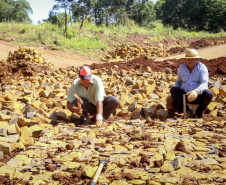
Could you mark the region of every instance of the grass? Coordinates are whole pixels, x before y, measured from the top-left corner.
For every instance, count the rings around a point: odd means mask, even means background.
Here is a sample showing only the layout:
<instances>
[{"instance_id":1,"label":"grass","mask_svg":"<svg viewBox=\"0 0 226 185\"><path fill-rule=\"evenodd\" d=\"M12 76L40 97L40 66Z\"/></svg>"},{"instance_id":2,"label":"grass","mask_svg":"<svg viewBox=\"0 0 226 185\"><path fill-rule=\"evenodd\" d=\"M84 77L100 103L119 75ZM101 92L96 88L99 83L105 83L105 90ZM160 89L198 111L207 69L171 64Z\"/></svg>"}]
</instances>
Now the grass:
<instances>
[{"instance_id":1,"label":"grass","mask_svg":"<svg viewBox=\"0 0 226 185\"><path fill-rule=\"evenodd\" d=\"M75 23L69 26L68 27L68 36L69 37L65 38L64 33L64 27L58 27L57 25L53 25L49 23L44 23L39 25L35 25L25 24L13 22L4 22L0 23L0 39L6 39L11 41L15 44L19 45L38 46L42 46L44 45L56 49L65 50L69 50L92 56L98 56L99 51L108 52L110 49L107 43L111 42L112 45L119 46L121 43L114 40L116 38L121 41L125 40L127 35L135 33L142 34L148 34L149 42L154 41L160 41L168 37L174 39L182 37L186 38L199 37L219 37L226 36L226 32L222 31L216 34L202 31L200 32L190 32L186 30L179 28L175 30L171 27L164 27L158 20L154 24L154 28L150 28L140 27L132 21L128 21L127 25L111 25L107 27L105 25L101 26L96 26L89 22L85 21L81 32L79 31L80 25L79 23ZM104 37L100 38L98 32L104 32Z\"/></svg>"}]
</instances>

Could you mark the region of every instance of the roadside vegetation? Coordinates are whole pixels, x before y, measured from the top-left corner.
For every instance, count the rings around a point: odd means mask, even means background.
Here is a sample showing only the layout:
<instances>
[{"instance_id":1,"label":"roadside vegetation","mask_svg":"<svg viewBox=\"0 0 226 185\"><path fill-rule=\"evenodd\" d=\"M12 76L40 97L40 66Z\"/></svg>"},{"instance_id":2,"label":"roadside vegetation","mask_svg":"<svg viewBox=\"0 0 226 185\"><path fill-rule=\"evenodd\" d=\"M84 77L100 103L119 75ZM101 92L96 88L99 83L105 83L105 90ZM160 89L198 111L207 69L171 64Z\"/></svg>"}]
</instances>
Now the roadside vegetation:
<instances>
[{"instance_id":1,"label":"roadside vegetation","mask_svg":"<svg viewBox=\"0 0 226 185\"><path fill-rule=\"evenodd\" d=\"M41 21L37 24L33 24L29 17L29 13L32 13L32 9L26 0L0 0L0 39L6 40L12 42L17 45L40 46L52 49L69 50L84 55L98 56L112 49L112 47L119 46L123 43L132 43L132 38L131 34L145 34L148 38L144 40L150 45L154 42L159 42L169 39L187 39L195 37L219 37L226 36L226 21L225 17L226 13L226 0L182 0L178 1L172 0L158 0L155 5L153 1L147 0L129 1L131 0L98 0L94 1L90 0L55 0L56 3L50 11L47 19Z\"/></svg>"},{"instance_id":2,"label":"roadside vegetation","mask_svg":"<svg viewBox=\"0 0 226 185\"><path fill-rule=\"evenodd\" d=\"M219 37L226 36L226 32L223 31L218 33L211 33L203 31L198 32L192 31L188 31L180 28L176 29L169 27L164 26L159 22L154 22L154 28L141 27L131 21L126 25L121 25L116 26L112 25L107 27L105 25L97 26L85 20L82 30L79 29L80 23L74 23L68 26L68 35L66 38L64 35L64 28L59 26L55 24L47 23L36 25L12 22L4 22L0 23L0 39L9 41L17 45L23 46L48 47L52 49L64 50L76 52L80 54L85 55L98 56L99 51L106 52L110 50L109 43L115 46L119 46L123 43L121 41L128 42L125 37L131 34L145 34L149 35L147 42L150 43L154 41L162 41L168 37L173 39L177 39L181 37L189 38L196 37Z\"/></svg>"}]
</instances>

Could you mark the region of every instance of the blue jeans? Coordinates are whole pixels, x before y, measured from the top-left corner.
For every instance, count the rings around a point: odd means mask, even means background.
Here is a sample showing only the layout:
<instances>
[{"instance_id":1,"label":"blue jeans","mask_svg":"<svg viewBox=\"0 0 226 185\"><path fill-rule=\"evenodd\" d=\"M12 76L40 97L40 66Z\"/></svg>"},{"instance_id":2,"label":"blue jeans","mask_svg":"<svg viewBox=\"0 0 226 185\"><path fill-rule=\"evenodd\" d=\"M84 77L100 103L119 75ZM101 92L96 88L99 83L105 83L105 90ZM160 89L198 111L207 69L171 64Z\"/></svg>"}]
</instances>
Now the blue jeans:
<instances>
[{"instance_id":1,"label":"blue jeans","mask_svg":"<svg viewBox=\"0 0 226 185\"><path fill-rule=\"evenodd\" d=\"M199 104L199 106L195 112L200 119L202 116L204 111L211 101L213 96L213 92L211 90L207 89L206 89L201 93L203 94L198 95L197 99L192 102L188 102L186 98L186 102L188 103L193 104ZM174 100L174 102L176 106L178 113L182 113L183 111L183 94L187 94L183 90L177 87L172 87L170 91L171 94ZM186 110L189 110L189 108L190 107L186 106Z\"/></svg>"}]
</instances>

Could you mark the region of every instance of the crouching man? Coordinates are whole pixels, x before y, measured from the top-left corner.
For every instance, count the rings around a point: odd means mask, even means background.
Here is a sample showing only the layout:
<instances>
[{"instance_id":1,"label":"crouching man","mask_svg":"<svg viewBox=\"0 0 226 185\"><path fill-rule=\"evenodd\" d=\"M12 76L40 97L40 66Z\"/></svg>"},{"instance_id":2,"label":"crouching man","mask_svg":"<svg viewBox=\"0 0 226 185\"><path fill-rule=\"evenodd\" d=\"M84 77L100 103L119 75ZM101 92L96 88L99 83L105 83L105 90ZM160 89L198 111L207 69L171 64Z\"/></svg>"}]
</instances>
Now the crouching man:
<instances>
[{"instance_id":1,"label":"crouching man","mask_svg":"<svg viewBox=\"0 0 226 185\"><path fill-rule=\"evenodd\" d=\"M91 121L89 117L89 115L95 115L95 124L99 127L103 127L107 124L103 121L103 117L106 120L110 117L111 113L116 109L120 102L118 98L113 96L106 96L104 86L102 80L98 76L94 75L92 75L91 70L88 66L82 66L79 71L79 78L74 81L71 86L68 93L67 100L67 107L70 111L79 115L81 119L83 124L89 124ZM82 103L80 109L79 105L80 101Z\"/></svg>"},{"instance_id":2,"label":"crouching man","mask_svg":"<svg viewBox=\"0 0 226 185\"><path fill-rule=\"evenodd\" d=\"M178 112L178 113L182 113L183 111L183 94L186 94L187 99L186 100L187 103L194 104L198 104L198 108L196 109L195 114L187 105L186 108L186 117L189 118L202 118L204 110L205 110L208 105L211 101L213 96L213 92L212 91L208 89L208 85L209 75L207 67L202 63L198 61L198 59L203 57L198 56L198 52L194 49L188 49L185 51L186 55L185 57L186 61L186 62L179 66L178 70L177 79L175 85L170 89L171 96L168 97L168 100L172 98Z\"/></svg>"}]
</instances>

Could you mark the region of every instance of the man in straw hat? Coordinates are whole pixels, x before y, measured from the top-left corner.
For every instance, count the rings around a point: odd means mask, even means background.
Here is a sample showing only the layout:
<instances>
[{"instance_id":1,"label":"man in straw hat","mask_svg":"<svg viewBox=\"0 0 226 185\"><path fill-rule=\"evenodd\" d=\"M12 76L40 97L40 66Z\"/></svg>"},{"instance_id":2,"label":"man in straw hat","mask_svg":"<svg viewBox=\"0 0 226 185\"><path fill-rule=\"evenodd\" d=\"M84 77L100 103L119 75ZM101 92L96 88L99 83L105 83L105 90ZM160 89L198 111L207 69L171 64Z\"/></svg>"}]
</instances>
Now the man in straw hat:
<instances>
[{"instance_id":1,"label":"man in straw hat","mask_svg":"<svg viewBox=\"0 0 226 185\"><path fill-rule=\"evenodd\" d=\"M199 105L195 112L191 112L193 111L186 105L186 117L189 118L202 118L204 110L205 110L209 103L210 103L213 96L213 92L212 91L208 89L208 84L209 76L207 67L202 63L198 61L198 59L203 57L198 56L198 52L194 49L188 49L185 51L186 57L185 55L186 62L179 66L177 79L175 85L171 88L170 92L171 94L178 113L182 113L183 111L183 94L186 94L187 99L186 102L192 104L197 104Z\"/></svg>"},{"instance_id":2,"label":"man in straw hat","mask_svg":"<svg viewBox=\"0 0 226 185\"><path fill-rule=\"evenodd\" d=\"M67 100L67 107L70 111L75 113L79 115L83 122L83 124L89 124L91 121L88 114L93 115L91 114L95 115L95 124L99 127L107 126L105 122L103 122L103 118L106 120L110 117L111 113L116 109L120 102L118 98L113 96L106 96L103 83L101 79L97 76L91 73L91 69L87 66L82 66L79 70L79 78L76 79L71 86L68 93ZM79 108L78 103L82 101L81 109Z\"/></svg>"}]
</instances>

